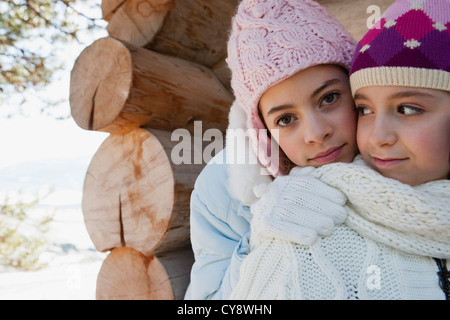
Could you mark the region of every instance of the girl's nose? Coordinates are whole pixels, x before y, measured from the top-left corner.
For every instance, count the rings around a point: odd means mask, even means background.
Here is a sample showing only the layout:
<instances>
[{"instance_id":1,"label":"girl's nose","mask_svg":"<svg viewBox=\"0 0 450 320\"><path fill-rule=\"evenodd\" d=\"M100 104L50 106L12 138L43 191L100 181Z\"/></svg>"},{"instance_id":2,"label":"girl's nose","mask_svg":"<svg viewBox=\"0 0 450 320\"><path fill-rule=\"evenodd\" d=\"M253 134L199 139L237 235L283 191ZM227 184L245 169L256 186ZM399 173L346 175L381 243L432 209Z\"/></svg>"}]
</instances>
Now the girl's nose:
<instances>
[{"instance_id":1,"label":"girl's nose","mask_svg":"<svg viewBox=\"0 0 450 320\"><path fill-rule=\"evenodd\" d=\"M304 118L303 124L305 133L304 136L305 142L309 144L314 143L321 143L333 135L333 127L320 115L312 114Z\"/></svg>"},{"instance_id":2,"label":"girl's nose","mask_svg":"<svg viewBox=\"0 0 450 320\"><path fill-rule=\"evenodd\" d=\"M395 132L395 124L391 123L389 117L383 116L378 116L373 123L372 129L370 134L369 141L372 145L378 147L394 145L397 139L397 136Z\"/></svg>"}]
</instances>

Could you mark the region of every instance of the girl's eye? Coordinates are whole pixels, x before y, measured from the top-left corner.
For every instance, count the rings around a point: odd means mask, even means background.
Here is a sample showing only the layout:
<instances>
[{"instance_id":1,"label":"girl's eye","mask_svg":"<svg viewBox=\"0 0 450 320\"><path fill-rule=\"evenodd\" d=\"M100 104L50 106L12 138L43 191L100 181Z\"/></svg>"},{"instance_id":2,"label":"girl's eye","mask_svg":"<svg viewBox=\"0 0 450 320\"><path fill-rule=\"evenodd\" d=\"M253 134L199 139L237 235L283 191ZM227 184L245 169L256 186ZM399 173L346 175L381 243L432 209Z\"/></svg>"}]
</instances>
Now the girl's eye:
<instances>
[{"instance_id":1,"label":"girl's eye","mask_svg":"<svg viewBox=\"0 0 450 320\"><path fill-rule=\"evenodd\" d=\"M339 95L339 93L335 92L331 92L326 94L325 94L322 99L322 104L329 105L329 104L333 104L338 99Z\"/></svg>"},{"instance_id":2,"label":"girl's eye","mask_svg":"<svg viewBox=\"0 0 450 320\"><path fill-rule=\"evenodd\" d=\"M397 110L400 114L405 115L413 115L421 113L423 111L421 108L409 105L401 105L397 107Z\"/></svg>"},{"instance_id":3,"label":"girl's eye","mask_svg":"<svg viewBox=\"0 0 450 320\"><path fill-rule=\"evenodd\" d=\"M294 117L290 115L283 115L277 119L275 123L278 126L284 127L289 125L294 121Z\"/></svg>"},{"instance_id":4,"label":"girl's eye","mask_svg":"<svg viewBox=\"0 0 450 320\"><path fill-rule=\"evenodd\" d=\"M366 106L362 105L356 107L356 110L359 116L363 116L367 115L371 113L370 109Z\"/></svg>"},{"instance_id":5,"label":"girl's eye","mask_svg":"<svg viewBox=\"0 0 450 320\"><path fill-rule=\"evenodd\" d=\"M322 100L323 104L331 104L335 102L337 100L338 94L334 92L330 92L323 96Z\"/></svg>"}]
</instances>

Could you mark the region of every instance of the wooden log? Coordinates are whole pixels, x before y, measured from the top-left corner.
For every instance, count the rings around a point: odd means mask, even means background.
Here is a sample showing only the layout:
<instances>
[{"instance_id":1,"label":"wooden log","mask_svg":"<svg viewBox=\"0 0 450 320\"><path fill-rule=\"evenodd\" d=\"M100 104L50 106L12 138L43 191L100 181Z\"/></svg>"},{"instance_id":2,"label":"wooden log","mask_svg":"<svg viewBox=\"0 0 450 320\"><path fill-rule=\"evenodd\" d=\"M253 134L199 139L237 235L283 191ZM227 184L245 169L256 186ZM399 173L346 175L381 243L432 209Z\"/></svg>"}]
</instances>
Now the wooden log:
<instances>
[{"instance_id":1,"label":"wooden log","mask_svg":"<svg viewBox=\"0 0 450 320\"><path fill-rule=\"evenodd\" d=\"M373 13L372 11L367 12L369 7L374 5L380 7L380 14L382 14L389 6L395 2L395 0L342 0L338 1L334 0L315 0L320 4L324 6L330 14L334 16L343 26L355 40L359 41L368 30L367 25L367 21L370 20Z\"/></svg>"},{"instance_id":2,"label":"wooden log","mask_svg":"<svg viewBox=\"0 0 450 320\"><path fill-rule=\"evenodd\" d=\"M114 14L119 8L126 0L102 0L101 5L102 14L102 18L106 21L110 20Z\"/></svg>"},{"instance_id":3,"label":"wooden log","mask_svg":"<svg viewBox=\"0 0 450 320\"><path fill-rule=\"evenodd\" d=\"M160 31L145 47L154 51L173 55L197 62L210 67L218 63L227 56L227 44L232 17L235 13L239 0L229 0L225 1L209 0L197 1L199 0L176 0L175 5L168 15Z\"/></svg>"},{"instance_id":4,"label":"wooden log","mask_svg":"<svg viewBox=\"0 0 450 320\"><path fill-rule=\"evenodd\" d=\"M72 117L81 128L119 134L128 132L140 126L147 125L157 129L172 130L179 128L193 129L195 120L203 121L204 128L216 128L224 132L228 121L227 116L233 97L227 90L210 69L194 63L139 48L113 38L107 37L98 40L84 50L76 61L71 74L70 93L70 102Z\"/></svg>"},{"instance_id":5,"label":"wooden log","mask_svg":"<svg viewBox=\"0 0 450 320\"><path fill-rule=\"evenodd\" d=\"M106 139L92 159L85 178L82 202L82 209L87 230L97 250L105 252L116 247L128 246L140 251L146 255L174 250L189 244L190 238L189 230L190 196L196 178L205 165L204 161L197 164L178 161L176 165L172 160L177 154L172 155L172 149L181 144L180 140L187 141L192 144L188 155L196 153L194 141L188 133L179 133L183 139L171 140L172 134L166 131L139 128L124 135L111 135Z\"/></svg>"},{"instance_id":6,"label":"wooden log","mask_svg":"<svg viewBox=\"0 0 450 320\"><path fill-rule=\"evenodd\" d=\"M190 275L193 263L194 263L194 256L190 245L187 247L176 250L177 251L163 252L155 255L163 266L168 276L175 300L183 300L188 286L190 282Z\"/></svg>"},{"instance_id":7,"label":"wooden log","mask_svg":"<svg viewBox=\"0 0 450 320\"><path fill-rule=\"evenodd\" d=\"M239 0L229 0L225 1L209 0L127 0L112 16L106 29L110 36L126 41L136 46L147 48L154 51L176 56L202 64L208 67L215 65L226 57L226 47L231 20Z\"/></svg>"},{"instance_id":8,"label":"wooden log","mask_svg":"<svg viewBox=\"0 0 450 320\"><path fill-rule=\"evenodd\" d=\"M107 257L103 263L97 279L96 300L173 300L174 296L168 275L165 269L158 259L154 256L148 257L136 250L131 248L122 247L114 249Z\"/></svg>"},{"instance_id":9,"label":"wooden log","mask_svg":"<svg viewBox=\"0 0 450 320\"><path fill-rule=\"evenodd\" d=\"M224 59L212 67L211 68L211 69L217 77L222 83L229 92L233 91L231 87L231 71L225 59Z\"/></svg>"},{"instance_id":10,"label":"wooden log","mask_svg":"<svg viewBox=\"0 0 450 320\"><path fill-rule=\"evenodd\" d=\"M109 16L109 22L106 28L110 36L123 40L141 48L149 43L160 30L163 27L166 16L172 9L174 5L174 0L128 0L122 1L121 6L117 8L113 15Z\"/></svg>"}]
</instances>

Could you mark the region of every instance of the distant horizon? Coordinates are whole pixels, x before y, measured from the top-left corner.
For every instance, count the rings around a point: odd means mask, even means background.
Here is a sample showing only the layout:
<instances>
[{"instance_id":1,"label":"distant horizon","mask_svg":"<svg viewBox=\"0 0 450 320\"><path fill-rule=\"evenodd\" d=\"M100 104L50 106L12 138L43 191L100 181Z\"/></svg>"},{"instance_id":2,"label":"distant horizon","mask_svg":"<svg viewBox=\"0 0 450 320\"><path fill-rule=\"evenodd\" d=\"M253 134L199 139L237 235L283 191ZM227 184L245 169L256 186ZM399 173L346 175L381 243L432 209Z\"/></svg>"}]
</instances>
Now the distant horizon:
<instances>
[{"instance_id":1,"label":"distant horizon","mask_svg":"<svg viewBox=\"0 0 450 320\"><path fill-rule=\"evenodd\" d=\"M0 168L4 168L22 162L41 161L54 158L89 157L93 156L100 145L104 140L108 134L101 132L86 131L78 127L75 123L73 119L59 120L43 117L35 116L33 117L16 117L8 119L0 118Z\"/></svg>"}]
</instances>

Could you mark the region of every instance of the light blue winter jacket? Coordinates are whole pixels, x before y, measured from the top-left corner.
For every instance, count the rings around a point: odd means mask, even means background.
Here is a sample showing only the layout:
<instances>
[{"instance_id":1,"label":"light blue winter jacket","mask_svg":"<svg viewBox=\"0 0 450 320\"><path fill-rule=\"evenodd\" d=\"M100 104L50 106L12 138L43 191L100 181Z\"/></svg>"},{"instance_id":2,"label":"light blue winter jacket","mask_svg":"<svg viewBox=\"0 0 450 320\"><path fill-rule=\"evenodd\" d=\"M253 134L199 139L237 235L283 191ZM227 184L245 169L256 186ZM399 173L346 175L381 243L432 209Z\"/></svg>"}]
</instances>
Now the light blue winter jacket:
<instances>
[{"instance_id":1,"label":"light blue winter jacket","mask_svg":"<svg viewBox=\"0 0 450 320\"><path fill-rule=\"evenodd\" d=\"M240 265L248 250L249 221L251 216L249 208L236 199L232 198L228 190L228 170L225 161L217 161L220 157L224 160L225 149L223 150L205 167L198 177L191 195L190 216L191 241L195 259L191 273L191 281L185 297L187 299L227 299L238 280Z\"/></svg>"}]
</instances>

